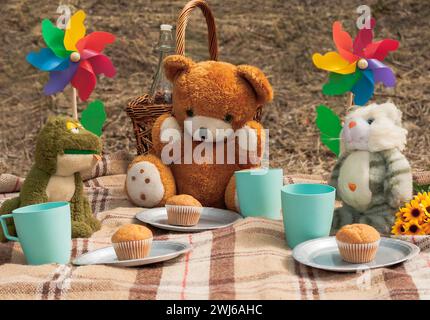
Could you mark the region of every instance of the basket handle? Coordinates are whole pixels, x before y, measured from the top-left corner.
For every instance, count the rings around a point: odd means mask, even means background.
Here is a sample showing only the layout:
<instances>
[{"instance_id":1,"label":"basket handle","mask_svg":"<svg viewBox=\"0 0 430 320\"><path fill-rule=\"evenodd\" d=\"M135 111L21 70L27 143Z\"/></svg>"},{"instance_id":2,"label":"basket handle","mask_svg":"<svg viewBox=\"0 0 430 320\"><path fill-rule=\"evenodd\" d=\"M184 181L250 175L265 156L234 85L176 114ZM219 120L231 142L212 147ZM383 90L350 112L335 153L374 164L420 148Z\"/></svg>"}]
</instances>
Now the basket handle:
<instances>
[{"instance_id":1,"label":"basket handle","mask_svg":"<svg viewBox=\"0 0 430 320\"><path fill-rule=\"evenodd\" d=\"M197 7L200 8L205 17L207 25L208 31L208 41L210 57L211 60L218 60L218 46L216 33L216 29L214 17L208 5L205 1L201 0L192 0L187 3L179 15L178 20L176 32L176 53L180 55L185 55L185 32L186 28L189 18L190 13Z\"/></svg>"}]
</instances>

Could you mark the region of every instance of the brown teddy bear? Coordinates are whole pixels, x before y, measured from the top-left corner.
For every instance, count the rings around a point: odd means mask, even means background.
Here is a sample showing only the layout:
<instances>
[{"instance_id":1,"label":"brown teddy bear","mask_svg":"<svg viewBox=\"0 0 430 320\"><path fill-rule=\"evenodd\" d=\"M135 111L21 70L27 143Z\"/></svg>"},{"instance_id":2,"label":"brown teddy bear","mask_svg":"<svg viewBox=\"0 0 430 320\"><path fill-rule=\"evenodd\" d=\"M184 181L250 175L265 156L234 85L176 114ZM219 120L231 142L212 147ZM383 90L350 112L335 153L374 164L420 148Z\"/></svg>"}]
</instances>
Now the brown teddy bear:
<instances>
[{"instance_id":1,"label":"brown teddy bear","mask_svg":"<svg viewBox=\"0 0 430 320\"><path fill-rule=\"evenodd\" d=\"M264 146L264 131L261 124L253 120L259 106L271 101L273 97L272 87L261 70L253 66L243 65L236 66L225 62L207 61L196 63L190 59L180 55L171 55L164 60L165 75L173 84L173 114L164 114L155 121L152 131L154 154L136 157L129 167L126 182L126 191L131 201L138 206L147 207L163 206L168 198L178 193L191 195L207 207L227 208L231 210L239 211L235 188L234 171L259 166ZM234 143L234 159L227 151L230 143ZM238 139L238 131L247 136L245 140ZM246 152L245 158L241 157L242 151Z\"/></svg>"}]
</instances>

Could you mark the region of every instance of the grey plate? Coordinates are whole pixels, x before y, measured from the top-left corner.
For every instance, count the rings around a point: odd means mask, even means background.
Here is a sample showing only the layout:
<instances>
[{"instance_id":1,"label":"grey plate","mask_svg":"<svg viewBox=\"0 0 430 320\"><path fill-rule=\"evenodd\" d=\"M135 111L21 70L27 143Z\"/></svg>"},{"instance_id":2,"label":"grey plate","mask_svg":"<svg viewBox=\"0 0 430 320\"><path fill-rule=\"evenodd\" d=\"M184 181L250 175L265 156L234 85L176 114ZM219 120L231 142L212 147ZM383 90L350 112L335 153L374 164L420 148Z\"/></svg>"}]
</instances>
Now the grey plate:
<instances>
[{"instance_id":1,"label":"grey plate","mask_svg":"<svg viewBox=\"0 0 430 320\"><path fill-rule=\"evenodd\" d=\"M171 241L153 241L152 244L149 256L142 259L128 260L118 260L115 252L112 246L95 250L82 255L75 259L72 263L76 265L87 265L102 264L127 267L140 266L169 260L177 257L191 250L191 246L186 243Z\"/></svg>"},{"instance_id":2,"label":"grey plate","mask_svg":"<svg viewBox=\"0 0 430 320\"><path fill-rule=\"evenodd\" d=\"M412 243L392 238L381 238L380 244L375 258L372 262L363 264L353 264L343 261L339 253L335 237L326 237L317 239L310 240L300 244L294 248L293 253L294 259L303 264L312 267L329 271L346 272L354 272L361 270L385 267L400 263L415 257L421 251L418 247Z\"/></svg>"},{"instance_id":3,"label":"grey plate","mask_svg":"<svg viewBox=\"0 0 430 320\"><path fill-rule=\"evenodd\" d=\"M136 218L141 221L161 229L183 232L198 232L222 228L232 225L233 223L242 218L240 215L233 211L207 207L203 208L198 224L190 227L170 225L167 221L167 212L165 207L161 207L159 208L155 208L143 211L136 214Z\"/></svg>"}]
</instances>

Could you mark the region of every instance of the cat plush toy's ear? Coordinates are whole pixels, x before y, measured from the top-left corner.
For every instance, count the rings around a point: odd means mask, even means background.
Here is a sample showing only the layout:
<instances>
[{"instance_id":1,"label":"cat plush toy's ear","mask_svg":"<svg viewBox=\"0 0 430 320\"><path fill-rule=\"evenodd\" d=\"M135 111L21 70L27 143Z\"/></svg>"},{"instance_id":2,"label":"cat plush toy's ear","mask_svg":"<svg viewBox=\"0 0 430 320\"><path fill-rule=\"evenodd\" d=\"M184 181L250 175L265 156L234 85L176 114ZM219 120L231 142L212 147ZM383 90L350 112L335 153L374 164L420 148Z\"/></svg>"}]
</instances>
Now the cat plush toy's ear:
<instances>
[{"instance_id":1,"label":"cat plush toy's ear","mask_svg":"<svg viewBox=\"0 0 430 320\"><path fill-rule=\"evenodd\" d=\"M163 64L166 77L167 77L172 83L175 79L180 73L188 71L192 66L194 63L192 60L184 56L180 55L170 55L164 59Z\"/></svg>"},{"instance_id":2,"label":"cat plush toy's ear","mask_svg":"<svg viewBox=\"0 0 430 320\"><path fill-rule=\"evenodd\" d=\"M264 74L261 70L256 67L248 65L241 65L237 67L238 75L247 81L253 89L256 94L257 99L258 103L263 104L270 102L273 98L273 91L272 87Z\"/></svg>"}]
</instances>

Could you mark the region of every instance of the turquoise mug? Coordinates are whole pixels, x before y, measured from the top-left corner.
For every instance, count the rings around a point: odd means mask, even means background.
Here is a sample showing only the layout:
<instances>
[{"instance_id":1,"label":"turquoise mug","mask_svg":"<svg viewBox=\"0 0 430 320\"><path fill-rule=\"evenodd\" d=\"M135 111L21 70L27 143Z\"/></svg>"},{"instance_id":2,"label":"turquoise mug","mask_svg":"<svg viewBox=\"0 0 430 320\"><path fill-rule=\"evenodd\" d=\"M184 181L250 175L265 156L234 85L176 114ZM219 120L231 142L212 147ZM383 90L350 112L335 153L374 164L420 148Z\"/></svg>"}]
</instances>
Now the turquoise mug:
<instances>
[{"instance_id":1,"label":"turquoise mug","mask_svg":"<svg viewBox=\"0 0 430 320\"><path fill-rule=\"evenodd\" d=\"M335 194L336 190L333 186L318 184L291 184L283 187L281 191L284 229L288 246L292 248L305 241L322 237L329 236L332 223L335 203Z\"/></svg>"},{"instance_id":2,"label":"turquoise mug","mask_svg":"<svg viewBox=\"0 0 430 320\"><path fill-rule=\"evenodd\" d=\"M273 169L259 168L257 169L253 169L238 171L235 172L236 185L237 195L241 214L246 217L263 217L271 219L281 219L281 202L280 193L283 183L283 169Z\"/></svg>"},{"instance_id":3,"label":"turquoise mug","mask_svg":"<svg viewBox=\"0 0 430 320\"><path fill-rule=\"evenodd\" d=\"M27 263L31 265L36 265L54 263L65 264L69 263L71 251L71 223L70 206L68 202L50 202L18 208L12 211L12 214L7 214L0 216L1 225L6 238L12 241L19 241L23 250ZM13 218L18 237L11 236L8 231L5 219Z\"/></svg>"}]
</instances>

